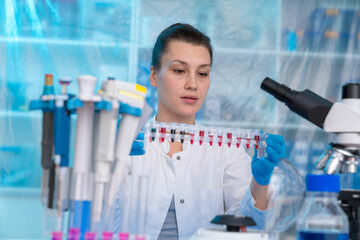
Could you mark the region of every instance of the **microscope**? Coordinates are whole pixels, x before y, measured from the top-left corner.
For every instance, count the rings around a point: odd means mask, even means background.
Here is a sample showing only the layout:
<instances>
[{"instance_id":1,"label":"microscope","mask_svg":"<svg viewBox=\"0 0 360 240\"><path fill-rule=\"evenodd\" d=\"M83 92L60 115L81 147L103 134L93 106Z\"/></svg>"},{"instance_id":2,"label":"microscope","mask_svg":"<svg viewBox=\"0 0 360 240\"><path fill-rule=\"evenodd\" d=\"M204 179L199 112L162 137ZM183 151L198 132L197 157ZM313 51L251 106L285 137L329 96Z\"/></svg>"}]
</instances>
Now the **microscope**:
<instances>
[{"instance_id":1,"label":"microscope","mask_svg":"<svg viewBox=\"0 0 360 240\"><path fill-rule=\"evenodd\" d=\"M348 83L342 86L342 100L339 102L332 103L307 89L300 92L294 90L267 77L262 81L261 88L288 106L290 110L296 113L322 129L326 132L337 134L337 142L329 144L328 148L316 163L316 167L328 174L333 174L356 173L360 157L360 83ZM360 190L342 190L339 196L342 207L349 217L350 229L350 238L353 240L360 240L360 222L359 218L360 212Z\"/></svg>"}]
</instances>

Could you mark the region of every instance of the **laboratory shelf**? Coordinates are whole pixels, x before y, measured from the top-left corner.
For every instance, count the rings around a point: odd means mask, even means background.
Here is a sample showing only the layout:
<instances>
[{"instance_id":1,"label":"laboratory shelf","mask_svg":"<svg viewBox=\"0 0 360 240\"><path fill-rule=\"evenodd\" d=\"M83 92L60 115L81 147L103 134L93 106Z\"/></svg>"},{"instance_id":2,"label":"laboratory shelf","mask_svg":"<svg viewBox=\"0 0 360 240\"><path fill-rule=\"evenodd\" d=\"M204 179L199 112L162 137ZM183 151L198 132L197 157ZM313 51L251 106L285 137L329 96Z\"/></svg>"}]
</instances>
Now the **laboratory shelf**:
<instances>
[{"instance_id":1,"label":"laboratory shelf","mask_svg":"<svg viewBox=\"0 0 360 240\"><path fill-rule=\"evenodd\" d=\"M308 57L329 58L333 58L354 59L360 59L360 54L344 53L326 52L322 52L300 51L290 51L280 50L282 51L274 50L268 50L254 49L232 48L224 48L220 47L218 48L214 47L215 51L218 54L235 54L244 55L242 54L249 55L260 55L265 56L263 55L278 56L284 56L299 57L304 58Z\"/></svg>"},{"instance_id":2,"label":"laboratory shelf","mask_svg":"<svg viewBox=\"0 0 360 240\"><path fill-rule=\"evenodd\" d=\"M42 112L40 111L8 111L0 110L0 117L22 117L37 118L42 117Z\"/></svg>"},{"instance_id":3,"label":"laboratory shelf","mask_svg":"<svg viewBox=\"0 0 360 240\"><path fill-rule=\"evenodd\" d=\"M39 188L25 188L7 187L0 187L0 196L29 196L40 197L41 189Z\"/></svg>"},{"instance_id":4,"label":"laboratory shelf","mask_svg":"<svg viewBox=\"0 0 360 240\"><path fill-rule=\"evenodd\" d=\"M248 123L242 122L228 121L230 122L222 121L198 121L198 123L207 126L219 126L233 128L257 129L293 129L307 131L322 131L317 127L309 123L310 124L304 124L288 123L284 124L274 123L269 124L265 123L252 123L254 122Z\"/></svg>"},{"instance_id":5,"label":"laboratory shelf","mask_svg":"<svg viewBox=\"0 0 360 240\"><path fill-rule=\"evenodd\" d=\"M20 37L6 37L0 36L0 44L1 42L10 43L20 43L37 44L58 45L66 45L83 47L87 46L104 47L108 47L112 48L119 47L130 47L131 44L127 42L111 41L98 41L100 40L94 41L73 40L67 39L62 39L42 38Z\"/></svg>"}]
</instances>

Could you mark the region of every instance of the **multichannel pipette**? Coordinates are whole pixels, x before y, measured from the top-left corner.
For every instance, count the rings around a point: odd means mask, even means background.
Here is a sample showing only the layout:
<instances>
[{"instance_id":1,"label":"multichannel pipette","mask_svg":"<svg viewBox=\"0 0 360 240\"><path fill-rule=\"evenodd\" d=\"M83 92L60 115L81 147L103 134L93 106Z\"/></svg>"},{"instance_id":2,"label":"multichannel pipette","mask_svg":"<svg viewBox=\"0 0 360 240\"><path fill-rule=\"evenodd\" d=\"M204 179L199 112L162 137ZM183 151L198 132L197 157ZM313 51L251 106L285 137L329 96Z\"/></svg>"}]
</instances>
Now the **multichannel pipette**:
<instances>
[{"instance_id":1,"label":"multichannel pipette","mask_svg":"<svg viewBox=\"0 0 360 240\"><path fill-rule=\"evenodd\" d=\"M144 106L146 93L146 88L140 85L117 81L118 99L121 103L120 108L121 120L116 138L115 153L115 157L116 161L109 188L109 193L106 206L107 210L106 218L109 218L109 212L112 208L116 194L119 189L120 184L126 173L126 168L125 168L129 154L131 149L132 143L136 136L139 126L142 110ZM105 229L109 228L112 229L112 226L106 226Z\"/></svg>"}]
</instances>

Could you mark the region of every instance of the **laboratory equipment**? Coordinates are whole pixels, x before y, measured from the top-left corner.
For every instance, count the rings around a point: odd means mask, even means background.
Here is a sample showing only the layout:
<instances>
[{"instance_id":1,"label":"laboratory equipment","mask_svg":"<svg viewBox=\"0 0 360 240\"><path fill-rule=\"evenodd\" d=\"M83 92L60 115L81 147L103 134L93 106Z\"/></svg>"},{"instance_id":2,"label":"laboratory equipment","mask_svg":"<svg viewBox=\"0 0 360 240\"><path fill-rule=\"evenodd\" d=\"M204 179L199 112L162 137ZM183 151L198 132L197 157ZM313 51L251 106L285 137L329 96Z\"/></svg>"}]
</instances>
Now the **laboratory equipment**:
<instances>
[{"instance_id":1,"label":"laboratory equipment","mask_svg":"<svg viewBox=\"0 0 360 240\"><path fill-rule=\"evenodd\" d=\"M42 140L41 144L42 148L41 155L41 163L43 170L42 174L41 187L41 200L43 205L46 206L49 204L48 198L49 196L49 180L50 170L53 164L52 158L53 156L53 152L54 116L53 112L54 108L54 98L53 75L51 74L45 74L45 84L43 89L43 93L39 100L30 101L30 110L42 109L43 113L42 130Z\"/></svg>"},{"instance_id":2,"label":"laboratory equipment","mask_svg":"<svg viewBox=\"0 0 360 240\"><path fill-rule=\"evenodd\" d=\"M145 240L146 238L145 226L147 214L147 210L148 206L147 207L148 189L148 176L144 175L140 176L139 175L138 184L137 211L136 228L137 226L135 238L137 240Z\"/></svg>"},{"instance_id":3,"label":"laboratory equipment","mask_svg":"<svg viewBox=\"0 0 360 240\"><path fill-rule=\"evenodd\" d=\"M93 131L94 110L97 108L111 110L111 103L110 105L105 101L101 101L101 96L93 94L97 80L96 77L85 75L77 78L79 89L79 97L71 99L68 103L68 107L70 110L75 109L77 114L76 137L73 171L73 184L71 207L71 213L69 234L76 235L80 230L80 235L82 235L89 230L90 224L90 213L91 207L93 178L91 170Z\"/></svg>"},{"instance_id":4,"label":"laboratory equipment","mask_svg":"<svg viewBox=\"0 0 360 240\"><path fill-rule=\"evenodd\" d=\"M49 202L48 207L53 209L53 205L56 205L56 217L57 221L55 229L60 232L63 230L64 226L65 214L69 207L70 186L71 170L69 166L69 156L70 134L70 111L67 110L67 102L75 96L66 93L66 88L71 82L71 78L60 78L59 82L62 86L61 94L55 95L54 122L54 167L50 173L51 184L49 190Z\"/></svg>"},{"instance_id":5,"label":"laboratory equipment","mask_svg":"<svg viewBox=\"0 0 360 240\"><path fill-rule=\"evenodd\" d=\"M244 232L244 228L235 227L242 224L230 224L230 227L216 227L202 228L198 229L190 239L191 240L231 239L237 240L248 239L271 239L279 234L287 229L295 222L299 215L301 207L303 203L305 190L305 184L300 174L289 160L283 158L274 169L268 187L268 196L269 202L264 221L265 225L263 231L248 229ZM230 215L218 215L214 220L221 223L234 220L233 217L235 217L235 222L238 220L242 221L245 216L240 215L237 211L239 208L240 202L227 211L229 212L235 212L234 216ZM226 231L231 229L235 226L234 231ZM248 224L249 228L252 225L254 224ZM240 220L236 218L237 216Z\"/></svg>"},{"instance_id":6,"label":"laboratory equipment","mask_svg":"<svg viewBox=\"0 0 360 240\"><path fill-rule=\"evenodd\" d=\"M157 139L160 143L164 143L166 141L180 141L181 143L198 144L201 146L204 144L208 144L215 147L215 146L222 147L224 142L224 146L229 147L235 146L238 148L244 146L249 149L252 145L257 151L258 157L266 156L266 141L267 133L264 133L259 130L228 128L210 126L194 125L190 125L182 123L168 123L153 121L146 123L144 132L146 141L153 142Z\"/></svg>"},{"instance_id":7,"label":"laboratory equipment","mask_svg":"<svg viewBox=\"0 0 360 240\"><path fill-rule=\"evenodd\" d=\"M339 195L338 199L340 200L340 205L344 211L347 215L349 220L349 239L356 240L360 240L360 223L359 219L360 213L360 190L352 190L346 189L348 190L342 190Z\"/></svg>"},{"instance_id":8,"label":"laboratory equipment","mask_svg":"<svg viewBox=\"0 0 360 240\"><path fill-rule=\"evenodd\" d=\"M268 205L270 206L265 217L265 226L264 231L271 235L275 235L287 230L296 220L298 218L300 210L304 200L305 188L305 184L301 175L290 161L286 159L281 159L277 166L275 166L271 176L268 189L269 201Z\"/></svg>"},{"instance_id":9,"label":"laboratory equipment","mask_svg":"<svg viewBox=\"0 0 360 240\"><path fill-rule=\"evenodd\" d=\"M319 159L316 164L319 169L323 169L327 174L333 174L338 172L343 173L355 173L358 165L360 154L360 83L349 83L342 86L342 101L333 103L319 96L307 89L301 92L294 91L284 85L280 84L269 78L265 78L261 84L261 88L269 93L279 100L285 103L291 110L323 129L324 131L337 134L337 142L330 144L328 149Z\"/></svg>"},{"instance_id":10,"label":"laboratory equipment","mask_svg":"<svg viewBox=\"0 0 360 240\"><path fill-rule=\"evenodd\" d=\"M94 163L95 185L92 209L92 220L91 227L95 232L99 232L101 229L101 222L103 210L103 203L106 192L105 191L107 185L110 181L111 168L115 158L115 145L116 133L119 115L119 110L120 104L117 98L116 81L114 78L108 78L108 80L104 81L102 85L102 89L98 92L102 99L112 103L112 107L111 111L101 110L98 114L97 124L95 125L95 129L97 137L94 143Z\"/></svg>"},{"instance_id":11,"label":"laboratory equipment","mask_svg":"<svg viewBox=\"0 0 360 240\"><path fill-rule=\"evenodd\" d=\"M222 225L225 227L217 228L202 228L198 229L194 235L189 240L210 240L214 239L215 240L219 239L236 240L264 240L268 239L268 235L258 230L247 230L246 227L249 226L255 226L256 224L251 217L238 217L231 215L217 215L210 223Z\"/></svg>"},{"instance_id":12,"label":"laboratory equipment","mask_svg":"<svg viewBox=\"0 0 360 240\"><path fill-rule=\"evenodd\" d=\"M124 178L126 173L126 166L133 141L138 133L140 126L139 126L143 119L149 117L146 115L142 115L142 111L146 106L145 102L146 88L140 85L120 81L116 81L116 87L118 99L121 102L119 111L121 115L121 120L116 138L115 149L115 164L110 183L106 206L106 226L103 228L107 231L113 228L109 219L111 218L111 213L116 194L119 189L120 184Z\"/></svg>"},{"instance_id":13,"label":"laboratory equipment","mask_svg":"<svg viewBox=\"0 0 360 240\"><path fill-rule=\"evenodd\" d=\"M340 179L339 175L312 175L310 174L306 176L306 188L307 192L304 204L301 211L296 225L297 239L301 240L316 239L326 239L349 240L349 223L346 215L339 205L337 200L337 196L340 191Z\"/></svg>"}]
</instances>

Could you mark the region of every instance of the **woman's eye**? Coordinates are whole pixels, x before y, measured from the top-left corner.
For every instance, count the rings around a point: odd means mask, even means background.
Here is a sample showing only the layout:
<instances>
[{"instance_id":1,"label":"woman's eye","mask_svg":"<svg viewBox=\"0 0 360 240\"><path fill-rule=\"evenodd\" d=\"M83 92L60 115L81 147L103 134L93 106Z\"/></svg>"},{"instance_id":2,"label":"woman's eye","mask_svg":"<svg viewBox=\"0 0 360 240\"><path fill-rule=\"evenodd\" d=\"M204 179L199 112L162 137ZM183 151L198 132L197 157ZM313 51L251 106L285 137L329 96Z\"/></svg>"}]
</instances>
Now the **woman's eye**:
<instances>
[{"instance_id":1,"label":"woman's eye","mask_svg":"<svg viewBox=\"0 0 360 240\"><path fill-rule=\"evenodd\" d=\"M180 69L174 69L173 71L178 74L181 74L185 72L184 70Z\"/></svg>"},{"instance_id":2,"label":"woman's eye","mask_svg":"<svg viewBox=\"0 0 360 240\"><path fill-rule=\"evenodd\" d=\"M201 72L198 74L202 77L207 77L209 74L206 72Z\"/></svg>"}]
</instances>

